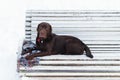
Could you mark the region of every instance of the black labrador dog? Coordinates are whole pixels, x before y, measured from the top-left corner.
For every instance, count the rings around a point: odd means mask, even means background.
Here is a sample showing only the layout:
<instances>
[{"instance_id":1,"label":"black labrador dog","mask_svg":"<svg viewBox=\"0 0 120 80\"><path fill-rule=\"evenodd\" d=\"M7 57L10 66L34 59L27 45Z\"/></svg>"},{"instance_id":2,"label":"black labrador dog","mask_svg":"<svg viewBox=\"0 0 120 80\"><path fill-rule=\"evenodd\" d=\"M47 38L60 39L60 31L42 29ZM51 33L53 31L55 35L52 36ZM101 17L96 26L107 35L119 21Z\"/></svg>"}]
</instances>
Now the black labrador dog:
<instances>
[{"instance_id":1,"label":"black labrador dog","mask_svg":"<svg viewBox=\"0 0 120 80\"><path fill-rule=\"evenodd\" d=\"M72 36L68 36L58 35L52 33L52 28L50 24L45 22L43 22L39 24L37 28L37 32L36 43L36 49L41 50L41 52L34 54L26 56L26 59L29 60L33 59L34 57L38 57L50 55L62 54L65 55L81 55L85 52L84 51L86 52L86 56L91 57L89 58L93 58L93 55L92 55L90 50L87 45L82 42L82 41L77 38Z\"/></svg>"}]
</instances>

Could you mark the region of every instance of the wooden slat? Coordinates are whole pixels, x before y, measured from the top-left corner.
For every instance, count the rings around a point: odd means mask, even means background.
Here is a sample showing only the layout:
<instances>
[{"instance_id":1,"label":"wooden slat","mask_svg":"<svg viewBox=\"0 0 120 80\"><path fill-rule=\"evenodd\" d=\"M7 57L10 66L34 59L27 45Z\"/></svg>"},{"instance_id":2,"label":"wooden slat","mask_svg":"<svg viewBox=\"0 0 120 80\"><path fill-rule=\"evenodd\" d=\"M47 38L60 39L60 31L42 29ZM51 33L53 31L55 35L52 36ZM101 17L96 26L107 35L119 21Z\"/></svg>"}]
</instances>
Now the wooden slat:
<instances>
[{"instance_id":1,"label":"wooden slat","mask_svg":"<svg viewBox=\"0 0 120 80\"><path fill-rule=\"evenodd\" d=\"M72 17L74 18L69 17L65 17L65 15L62 19L60 15L59 17L53 16L45 16L43 17L43 16L38 18L34 17L30 18L33 20L31 21L45 21L43 20L48 21L91 21L89 20L94 21L120 21L120 17L119 19L120 16L113 17L115 16L111 17L113 16L109 17L103 17L105 16L101 17L102 16L96 17L98 16L90 17L92 16L84 17L85 16L79 17ZM51 17L57 17L55 18L49 18ZM29 19L28 21L30 21ZM44 19L44 17L45 17L45 18Z\"/></svg>"},{"instance_id":2,"label":"wooden slat","mask_svg":"<svg viewBox=\"0 0 120 80\"><path fill-rule=\"evenodd\" d=\"M47 16L51 17L49 16L55 17L53 16L64 17L62 16L69 17L120 17L120 13L117 14L113 13L107 13L109 14L102 13L100 14L99 12L94 14L94 13L89 14L91 13L84 14L86 13L73 12L71 13L65 13L67 14L63 13L58 13L60 12L56 13L52 12L54 13L49 13L45 12L47 13L43 12L45 13L29 13L25 16L30 17L28 16L33 17L43 17ZM32 14L32 15L31 16L31 14Z\"/></svg>"},{"instance_id":3,"label":"wooden slat","mask_svg":"<svg viewBox=\"0 0 120 80\"><path fill-rule=\"evenodd\" d=\"M86 71L86 72L89 71L90 72L90 71L92 72L93 71L93 72L104 72L105 73L105 72L110 72L111 71L112 72L113 71L113 72L120 72L120 69L119 66L95 66L93 65L93 66L49 66L49 67L48 66L36 66L28 69L29 71L26 71L26 69L24 67L21 67L21 72L35 72L35 71L40 72L41 71L42 72L44 70L45 71L46 70L46 71L49 71L49 70L52 71L52 70L56 70L57 71L58 70L58 71L61 71L61 72L68 71L68 72L74 71L74 72L85 72ZM111 71L111 69L113 70ZM116 68L118 68L116 69ZM77 70L78 70L78 71Z\"/></svg>"},{"instance_id":4,"label":"wooden slat","mask_svg":"<svg viewBox=\"0 0 120 80\"><path fill-rule=\"evenodd\" d=\"M109 36L98 36L100 37L89 36L91 37L87 36L89 37L83 36L84 37L77 35L72 35L70 36L81 37L78 39L84 40L82 41L87 40L91 40L89 41L94 40L102 40L100 41L105 40L119 40L119 37L118 39L119 36L111 36L113 37ZM37 38L33 37L32 36L31 40L35 40Z\"/></svg>"},{"instance_id":5,"label":"wooden slat","mask_svg":"<svg viewBox=\"0 0 120 80\"><path fill-rule=\"evenodd\" d=\"M30 80L119 80L120 78L118 77L112 77L114 78L110 77L26 77L28 78L24 77L23 80L25 79Z\"/></svg>"},{"instance_id":6,"label":"wooden slat","mask_svg":"<svg viewBox=\"0 0 120 80\"><path fill-rule=\"evenodd\" d=\"M119 27L117 28L112 27L114 28L99 28L101 27L97 28L83 28L71 27L72 28L68 27L61 27L59 28L52 28L54 29L52 30L57 32L58 31L69 32L73 30L74 33L74 31L79 32L86 32L84 31L89 32L87 31L93 32L119 32L118 36L119 34L120 36L120 29L119 31L120 28ZM31 28L32 33L33 32L36 32L36 28ZM61 32L59 32L59 33L60 33ZM115 33L113 33L113 34L114 34ZM96 33L96 35L97 35L97 34Z\"/></svg>"},{"instance_id":7,"label":"wooden slat","mask_svg":"<svg viewBox=\"0 0 120 80\"><path fill-rule=\"evenodd\" d=\"M57 72L59 73L53 73L49 72L45 74L43 73L28 73L24 76L31 77L120 77L120 74L118 73L107 73L107 72L103 74L104 73L91 73L93 72L89 73L63 73ZM64 74L64 75L63 76L63 74Z\"/></svg>"},{"instance_id":8,"label":"wooden slat","mask_svg":"<svg viewBox=\"0 0 120 80\"><path fill-rule=\"evenodd\" d=\"M103 60L108 59L119 59L120 55L120 54L108 53L110 54L102 54L104 55L95 53L94 54L93 53L94 57L95 58L91 59L87 57L84 56L86 55L73 55L75 56L71 55L67 55L67 58L66 55L55 55L49 56L41 57L41 59L87 59L91 60L98 59L105 59Z\"/></svg>"},{"instance_id":9,"label":"wooden slat","mask_svg":"<svg viewBox=\"0 0 120 80\"><path fill-rule=\"evenodd\" d=\"M120 24L119 21L95 21L89 20L87 21L46 21L48 22L53 25L64 25L62 24L67 25L73 25L73 27L76 25L88 25L88 26L92 25L96 26L94 25L100 25L100 24L103 25L114 25L112 24L117 25L119 25ZM40 23L45 21L45 20L41 21L32 21L31 25L33 26ZM27 24L29 24L28 22ZM101 23L102 23L103 24L101 24Z\"/></svg>"}]
</instances>

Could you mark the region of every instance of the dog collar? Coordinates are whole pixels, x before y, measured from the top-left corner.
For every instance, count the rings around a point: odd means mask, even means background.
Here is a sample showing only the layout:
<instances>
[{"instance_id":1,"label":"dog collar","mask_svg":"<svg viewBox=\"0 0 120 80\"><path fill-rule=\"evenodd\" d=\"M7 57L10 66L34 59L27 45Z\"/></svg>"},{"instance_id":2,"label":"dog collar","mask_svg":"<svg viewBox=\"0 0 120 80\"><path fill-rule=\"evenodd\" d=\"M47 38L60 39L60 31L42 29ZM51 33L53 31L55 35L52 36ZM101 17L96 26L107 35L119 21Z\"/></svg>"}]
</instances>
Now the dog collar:
<instances>
[{"instance_id":1,"label":"dog collar","mask_svg":"<svg viewBox=\"0 0 120 80\"><path fill-rule=\"evenodd\" d=\"M37 40L39 43L43 43L43 39L42 41L39 37Z\"/></svg>"},{"instance_id":2,"label":"dog collar","mask_svg":"<svg viewBox=\"0 0 120 80\"><path fill-rule=\"evenodd\" d=\"M43 40L41 40L41 43L43 43Z\"/></svg>"}]
</instances>

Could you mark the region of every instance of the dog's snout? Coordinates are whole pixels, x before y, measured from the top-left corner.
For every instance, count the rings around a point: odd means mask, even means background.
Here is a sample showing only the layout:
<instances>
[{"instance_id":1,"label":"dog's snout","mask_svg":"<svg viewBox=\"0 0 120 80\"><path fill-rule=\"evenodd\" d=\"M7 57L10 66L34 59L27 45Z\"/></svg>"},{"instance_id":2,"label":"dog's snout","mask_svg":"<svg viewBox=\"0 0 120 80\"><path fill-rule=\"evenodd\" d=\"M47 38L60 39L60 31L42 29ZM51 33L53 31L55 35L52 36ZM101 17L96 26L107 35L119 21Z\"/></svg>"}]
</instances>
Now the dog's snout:
<instances>
[{"instance_id":1,"label":"dog's snout","mask_svg":"<svg viewBox=\"0 0 120 80\"><path fill-rule=\"evenodd\" d=\"M43 29L39 31L39 37L46 38L47 37L47 33L45 29Z\"/></svg>"},{"instance_id":2,"label":"dog's snout","mask_svg":"<svg viewBox=\"0 0 120 80\"><path fill-rule=\"evenodd\" d=\"M46 33L44 31L40 31L40 35L44 35Z\"/></svg>"},{"instance_id":3,"label":"dog's snout","mask_svg":"<svg viewBox=\"0 0 120 80\"><path fill-rule=\"evenodd\" d=\"M42 36L46 35L45 34L45 31L40 31L39 35Z\"/></svg>"}]
</instances>

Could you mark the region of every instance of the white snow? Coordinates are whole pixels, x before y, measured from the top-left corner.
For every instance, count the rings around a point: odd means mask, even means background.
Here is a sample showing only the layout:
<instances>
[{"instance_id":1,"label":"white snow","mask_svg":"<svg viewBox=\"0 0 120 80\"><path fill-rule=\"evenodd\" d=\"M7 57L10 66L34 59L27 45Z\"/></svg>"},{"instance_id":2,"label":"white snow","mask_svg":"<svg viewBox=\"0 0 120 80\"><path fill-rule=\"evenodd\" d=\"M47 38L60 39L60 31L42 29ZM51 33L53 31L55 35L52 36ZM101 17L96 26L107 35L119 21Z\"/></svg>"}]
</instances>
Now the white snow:
<instances>
[{"instance_id":1,"label":"white snow","mask_svg":"<svg viewBox=\"0 0 120 80\"><path fill-rule=\"evenodd\" d=\"M32 9L49 10L120 10L119 0L0 0L0 80L19 80L18 73L17 75L16 68L16 57L17 59L16 53L21 42L24 38L24 34L25 18L25 11L28 9ZM23 76L24 80L26 80L29 78L24 78Z\"/></svg>"}]
</instances>

